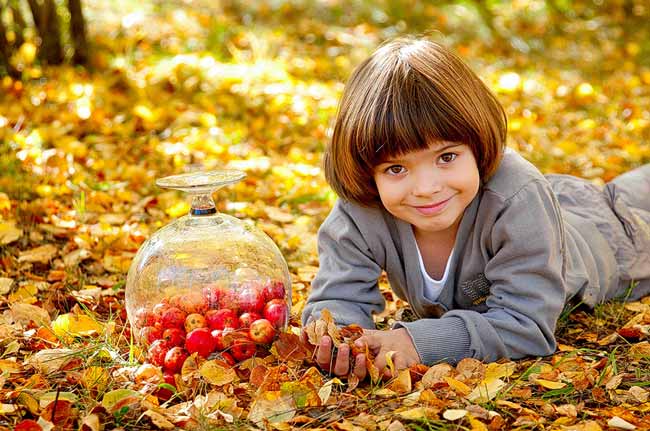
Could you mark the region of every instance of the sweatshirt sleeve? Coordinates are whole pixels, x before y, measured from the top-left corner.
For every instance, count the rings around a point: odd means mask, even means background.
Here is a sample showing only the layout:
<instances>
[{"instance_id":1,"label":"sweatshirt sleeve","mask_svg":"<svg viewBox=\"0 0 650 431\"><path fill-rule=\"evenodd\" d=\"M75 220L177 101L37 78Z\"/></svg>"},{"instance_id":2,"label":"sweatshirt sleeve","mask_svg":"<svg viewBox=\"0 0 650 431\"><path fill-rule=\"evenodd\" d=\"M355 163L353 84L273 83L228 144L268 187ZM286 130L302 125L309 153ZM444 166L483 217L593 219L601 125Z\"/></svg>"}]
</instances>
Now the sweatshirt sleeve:
<instances>
[{"instance_id":1,"label":"sweatshirt sleeve","mask_svg":"<svg viewBox=\"0 0 650 431\"><path fill-rule=\"evenodd\" d=\"M399 324L408 330L424 363L434 363L442 360L456 362L465 357L472 357L486 361L494 361L504 357L515 359L530 355L541 356L552 354L556 347L554 333L557 320L565 303L565 245L564 232L558 204L548 185L542 181L534 181L526 186L505 202L485 240L491 256L485 268L484 276L491 283L489 295L486 300L487 311L481 313L472 310L458 309L447 312L440 319L423 319L413 322Z\"/></svg>"},{"instance_id":2,"label":"sweatshirt sleeve","mask_svg":"<svg viewBox=\"0 0 650 431\"><path fill-rule=\"evenodd\" d=\"M302 324L306 324L311 318L318 318L321 310L328 308L337 324L344 325L355 323L367 328L375 328L372 312L381 312L385 306L385 301L378 287L378 280L382 270L377 262L358 227L349 213L344 210L343 205L339 200L319 229L318 236L319 269L311 285L311 290L302 314Z\"/></svg>"}]
</instances>

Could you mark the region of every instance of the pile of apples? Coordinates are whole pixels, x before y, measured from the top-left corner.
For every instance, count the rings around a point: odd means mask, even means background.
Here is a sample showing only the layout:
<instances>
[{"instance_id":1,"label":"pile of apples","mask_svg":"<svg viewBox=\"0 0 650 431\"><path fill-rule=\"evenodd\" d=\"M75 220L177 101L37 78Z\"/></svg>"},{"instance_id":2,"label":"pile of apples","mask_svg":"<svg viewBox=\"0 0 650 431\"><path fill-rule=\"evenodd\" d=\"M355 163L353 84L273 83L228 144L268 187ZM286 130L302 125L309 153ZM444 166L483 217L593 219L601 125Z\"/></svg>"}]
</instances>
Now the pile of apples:
<instances>
[{"instance_id":1,"label":"pile of apples","mask_svg":"<svg viewBox=\"0 0 650 431\"><path fill-rule=\"evenodd\" d=\"M289 316L286 289L282 281L272 280L266 283L251 281L236 283L219 282L204 286L202 291L190 292L164 299L151 308L141 308L136 312L135 325L141 343L148 347L147 361L154 365L162 367L165 374L180 373L183 365L188 356L194 353L206 358L216 352L227 362L232 365L253 356L259 347L263 348L272 343L278 333L286 328Z\"/></svg>"}]
</instances>

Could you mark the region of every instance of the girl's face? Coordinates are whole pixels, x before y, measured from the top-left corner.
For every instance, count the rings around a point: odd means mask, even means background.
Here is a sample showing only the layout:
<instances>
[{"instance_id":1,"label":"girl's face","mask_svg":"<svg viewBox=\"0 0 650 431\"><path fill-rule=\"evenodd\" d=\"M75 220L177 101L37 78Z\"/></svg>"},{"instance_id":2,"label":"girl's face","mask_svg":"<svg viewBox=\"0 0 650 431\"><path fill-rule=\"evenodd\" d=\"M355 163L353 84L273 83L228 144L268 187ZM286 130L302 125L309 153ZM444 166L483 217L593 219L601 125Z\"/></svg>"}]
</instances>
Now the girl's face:
<instances>
[{"instance_id":1,"label":"girl's face","mask_svg":"<svg viewBox=\"0 0 650 431\"><path fill-rule=\"evenodd\" d=\"M411 224L416 235L450 235L454 237L465 209L477 194L480 182L479 172L475 158L469 146L461 143L444 141L432 144L428 149L413 152L382 162L374 168L374 177L381 201L387 211L396 217Z\"/></svg>"}]
</instances>

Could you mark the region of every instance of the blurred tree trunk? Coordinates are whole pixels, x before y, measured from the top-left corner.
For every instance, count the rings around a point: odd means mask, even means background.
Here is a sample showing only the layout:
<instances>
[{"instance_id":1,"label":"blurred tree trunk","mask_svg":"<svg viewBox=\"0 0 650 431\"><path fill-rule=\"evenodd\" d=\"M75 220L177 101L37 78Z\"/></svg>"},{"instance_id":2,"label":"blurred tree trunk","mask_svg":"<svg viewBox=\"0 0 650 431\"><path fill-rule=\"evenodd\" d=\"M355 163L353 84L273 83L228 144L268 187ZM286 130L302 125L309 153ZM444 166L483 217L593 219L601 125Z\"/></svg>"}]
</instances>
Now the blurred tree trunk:
<instances>
[{"instance_id":1,"label":"blurred tree trunk","mask_svg":"<svg viewBox=\"0 0 650 431\"><path fill-rule=\"evenodd\" d=\"M39 55L41 59L50 64L60 64L65 60L60 38L60 26L55 4L53 0L28 0L29 5L42 43L39 51Z\"/></svg>"},{"instance_id":2,"label":"blurred tree trunk","mask_svg":"<svg viewBox=\"0 0 650 431\"><path fill-rule=\"evenodd\" d=\"M73 42L74 50L73 62L76 64L86 64L88 59L88 48L87 44L85 22L82 9L81 0L68 0L68 8L71 15L70 26L70 30L71 38Z\"/></svg>"},{"instance_id":3,"label":"blurred tree trunk","mask_svg":"<svg viewBox=\"0 0 650 431\"><path fill-rule=\"evenodd\" d=\"M12 74L12 69L10 63L11 52L10 48L9 43L6 37L7 31L1 18L0 20L0 75L5 73ZM4 12L2 5L0 5L0 18Z\"/></svg>"},{"instance_id":4,"label":"blurred tree trunk","mask_svg":"<svg viewBox=\"0 0 650 431\"><path fill-rule=\"evenodd\" d=\"M15 0L10 0L8 6L12 16L13 24L13 29L15 33L15 40L13 43L14 47L19 48L24 42L24 32L26 27L26 23L20 10L19 6L17 5Z\"/></svg>"}]
</instances>

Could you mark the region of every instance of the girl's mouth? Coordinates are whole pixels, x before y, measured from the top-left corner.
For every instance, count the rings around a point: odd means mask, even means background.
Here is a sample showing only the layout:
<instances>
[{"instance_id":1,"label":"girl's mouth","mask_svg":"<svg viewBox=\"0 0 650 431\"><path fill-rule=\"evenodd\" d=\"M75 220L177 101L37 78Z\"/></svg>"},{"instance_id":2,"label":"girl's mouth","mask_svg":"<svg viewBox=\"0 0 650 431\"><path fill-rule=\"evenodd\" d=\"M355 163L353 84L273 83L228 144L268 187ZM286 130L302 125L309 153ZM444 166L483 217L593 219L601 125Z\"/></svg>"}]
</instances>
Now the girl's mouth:
<instances>
[{"instance_id":1,"label":"girl's mouth","mask_svg":"<svg viewBox=\"0 0 650 431\"><path fill-rule=\"evenodd\" d=\"M446 207L448 203L454 196L438 203L422 206L413 206L417 211L423 215L433 215L438 213L442 211Z\"/></svg>"}]
</instances>

